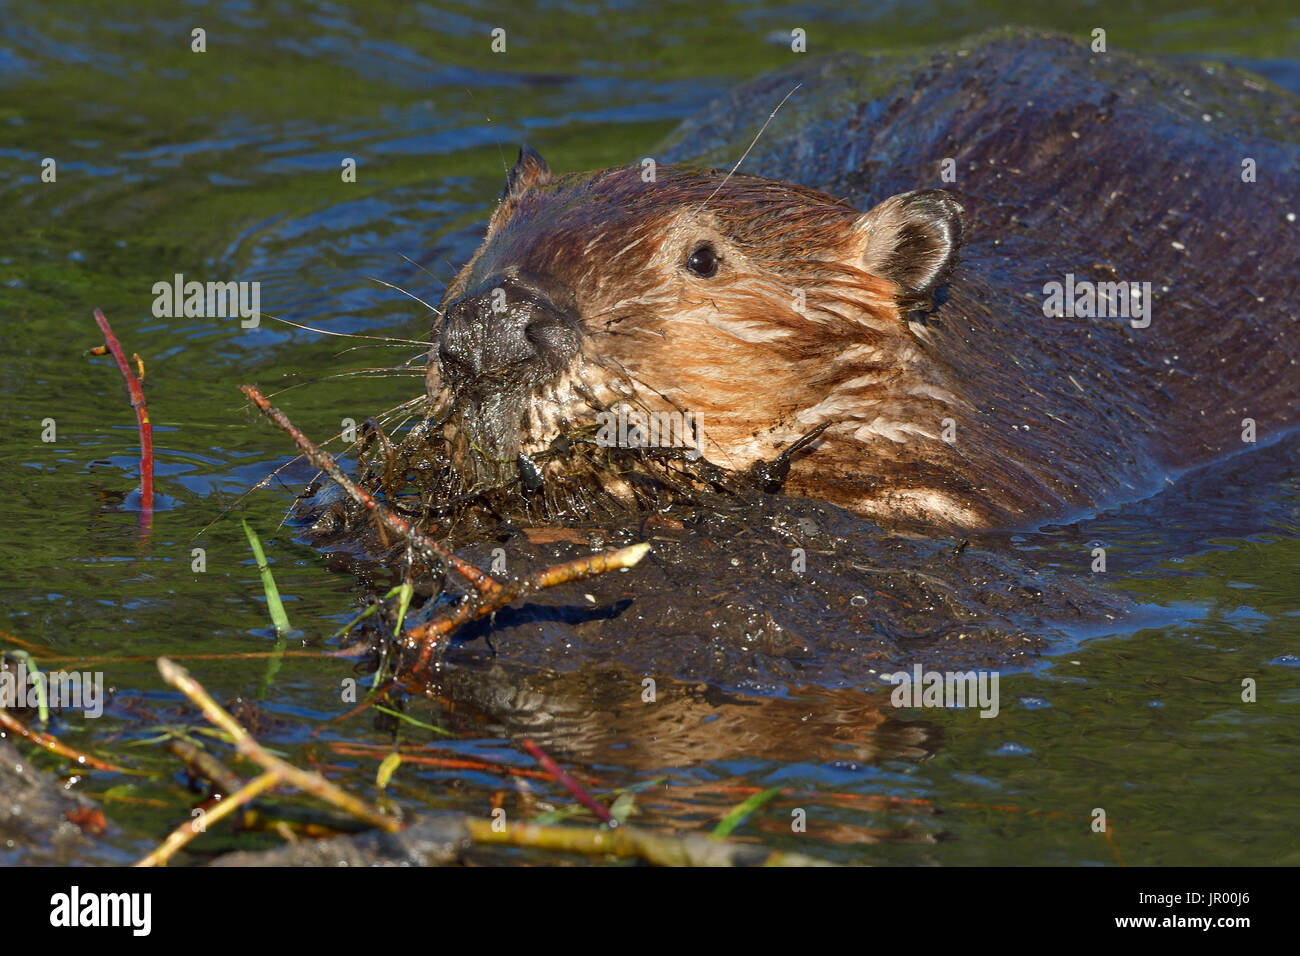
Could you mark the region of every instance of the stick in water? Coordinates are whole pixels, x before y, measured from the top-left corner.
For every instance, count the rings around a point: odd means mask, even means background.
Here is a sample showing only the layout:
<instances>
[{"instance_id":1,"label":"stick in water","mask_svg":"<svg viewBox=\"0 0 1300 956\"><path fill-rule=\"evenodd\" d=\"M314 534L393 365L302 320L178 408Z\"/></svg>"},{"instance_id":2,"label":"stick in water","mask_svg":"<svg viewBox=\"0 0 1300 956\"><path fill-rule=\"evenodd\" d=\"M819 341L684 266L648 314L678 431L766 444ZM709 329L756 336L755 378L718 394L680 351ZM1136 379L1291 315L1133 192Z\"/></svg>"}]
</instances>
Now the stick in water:
<instances>
[{"instance_id":1,"label":"stick in water","mask_svg":"<svg viewBox=\"0 0 1300 956\"><path fill-rule=\"evenodd\" d=\"M95 308L94 317L105 339L106 346L93 348L92 354L111 353L125 381L132 406L136 412L141 442L140 473L141 483L141 512L139 522L142 533L147 533L151 525L154 502L153 478L154 466L152 430L142 386L143 364L138 355L134 355L139 371L139 376L131 369L121 345L101 309Z\"/></svg>"}]
</instances>

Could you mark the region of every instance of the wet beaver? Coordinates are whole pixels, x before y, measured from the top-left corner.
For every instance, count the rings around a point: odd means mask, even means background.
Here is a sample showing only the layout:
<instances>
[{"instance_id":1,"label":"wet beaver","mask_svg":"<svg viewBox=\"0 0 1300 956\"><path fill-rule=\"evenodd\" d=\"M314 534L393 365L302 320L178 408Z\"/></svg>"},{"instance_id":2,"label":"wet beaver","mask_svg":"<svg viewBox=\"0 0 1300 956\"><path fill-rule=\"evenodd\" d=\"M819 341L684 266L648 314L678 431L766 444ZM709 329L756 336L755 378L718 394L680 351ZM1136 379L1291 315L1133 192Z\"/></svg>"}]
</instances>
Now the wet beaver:
<instances>
[{"instance_id":1,"label":"wet beaver","mask_svg":"<svg viewBox=\"0 0 1300 956\"><path fill-rule=\"evenodd\" d=\"M872 518L966 528L1025 525L1149 493L1184 468L1278 436L1295 423L1297 166L1296 99L1227 69L1177 71L1117 54L1097 56L1065 39L1011 33L922 60L885 91L867 89L879 62L847 56L758 81L689 124L670 150L670 159L740 152L738 116L760 117L797 79L805 84L749 161L774 179L678 164L650 164L556 177L533 150L522 149L481 245L445 291L427 383L436 408L429 425L447 442L452 468L467 489L593 484L624 499L636 494L621 468L573 455L575 437L597 448L677 445L680 466L696 457L725 473L753 473Z\"/></svg>"}]
</instances>

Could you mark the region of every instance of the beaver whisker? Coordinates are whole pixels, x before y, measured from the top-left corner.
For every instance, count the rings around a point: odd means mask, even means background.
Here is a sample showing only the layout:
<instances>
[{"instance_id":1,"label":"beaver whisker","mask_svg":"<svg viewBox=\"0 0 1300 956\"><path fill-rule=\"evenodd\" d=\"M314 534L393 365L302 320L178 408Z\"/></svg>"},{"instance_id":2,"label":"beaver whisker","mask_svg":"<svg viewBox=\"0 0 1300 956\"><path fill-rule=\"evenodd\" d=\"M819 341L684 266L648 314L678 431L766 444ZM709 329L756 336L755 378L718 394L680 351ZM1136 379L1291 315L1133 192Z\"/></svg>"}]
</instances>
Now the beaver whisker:
<instances>
[{"instance_id":1,"label":"beaver whisker","mask_svg":"<svg viewBox=\"0 0 1300 956\"><path fill-rule=\"evenodd\" d=\"M328 374L287 385L273 392L266 393L269 398L277 397L296 389L320 384L333 379L348 377L358 374L365 375L373 373L371 377L378 378L392 377L397 378L409 378L420 373L416 371L407 371L399 368L382 368L347 370Z\"/></svg>"},{"instance_id":2,"label":"beaver whisker","mask_svg":"<svg viewBox=\"0 0 1300 956\"><path fill-rule=\"evenodd\" d=\"M339 358L351 352L367 349L406 347L408 343L383 343L365 344L350 346L332 354L333 358ZM423 361L427 356L427 352L421 352L405 360L398 368L409 366L418 361Z\"/></svg>"},{"instance_id":3,"label":"beaver whisker","mask_svg":"<svg viewBox=\"0 0 1300 956\"><path fill-rule=\"evenodd\" d=\"M753 138L749 145L726 176L700 205L691 214L690 219L695 218L728 182L736 172L752 150L777 114L794 93L800 89L803 84L799 83L788 92L772 111Z\"/></svg>"},{"instance_id":4,"label":"beaver whisker","mask_svg":"<svg viewBox=\"0 0 1300 956\"><path fill-rule=\"evenodd\" d=\"M445 282L447 281L417 261L402 253L397 254L408 263L414 266L424 272L431 277L440 282Z\"/></svg>"},{"instance_id":5,"label":"beaver whisker","mask_svg":"<svg viewBox=\"0 0 1300 956\"><path fill-rule=\"evenodd\" d=\"M405 295L429 309L432 313L440 317L443 315L442 311L428 303L424 300L407 290L386 281L373 276L364 277L381 285Z\"/></svg>"},{"instance_id":6,"label":"beaver whisker","mask_svg":"<svg viewBox=\"0 0 1300 956\"><path fill-rule=\"evenodd\" d=\"M377 378L389 377L402 378L417 377L423 374L420 370L399 367L373 367L345 370L327 375L313 381L322 382L332 379L356 376L369 376Z\"/></svg>"},{"instance_id":7,"label":"beaver whisker","mask_svg":"<svg viewBox=\"0 0 1300 956\"><path fill-rule=\"evenodd\" d=\"M379 336L356 333L342 332L317 328L272 315L262 312L260 316L292 327L322 335L351 338L373 340L385 343L414 345L427 348L429 343L423 340L404 339L390 336Z\"/></svg>"}]
</instances>

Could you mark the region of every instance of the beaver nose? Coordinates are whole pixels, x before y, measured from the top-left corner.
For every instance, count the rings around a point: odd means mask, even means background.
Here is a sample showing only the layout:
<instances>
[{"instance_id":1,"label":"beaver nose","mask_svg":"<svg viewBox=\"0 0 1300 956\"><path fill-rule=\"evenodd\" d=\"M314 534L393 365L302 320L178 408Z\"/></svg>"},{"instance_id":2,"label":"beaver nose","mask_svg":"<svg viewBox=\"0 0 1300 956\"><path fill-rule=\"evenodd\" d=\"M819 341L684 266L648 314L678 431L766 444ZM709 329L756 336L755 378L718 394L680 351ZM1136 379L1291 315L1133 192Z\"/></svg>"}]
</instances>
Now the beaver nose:
<instances>
[{"instance_id":1,"label":"beaver nose","mask_svg":"<svg viewBox=\"0 0 1300 956\"><path fill-rule=\"evenodd\" d=\"M536 370L559 371L576 354L579 343L578 320L571 294L553 284L523 274L493 276L447 306L439 340L439 359L444 369L469 378L500 377L509 372Z\"/></svg>"}]
</instances>

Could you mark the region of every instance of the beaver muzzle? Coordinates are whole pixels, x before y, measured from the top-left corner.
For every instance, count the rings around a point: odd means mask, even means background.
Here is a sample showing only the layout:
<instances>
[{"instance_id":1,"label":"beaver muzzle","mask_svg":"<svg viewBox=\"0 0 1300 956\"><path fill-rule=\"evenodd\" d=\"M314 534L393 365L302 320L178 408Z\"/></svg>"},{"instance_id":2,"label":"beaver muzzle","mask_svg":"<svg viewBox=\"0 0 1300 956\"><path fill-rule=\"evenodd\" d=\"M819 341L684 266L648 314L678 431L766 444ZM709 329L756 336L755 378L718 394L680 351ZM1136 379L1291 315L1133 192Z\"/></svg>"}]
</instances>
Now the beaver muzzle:
<instances>
[{"instance_id":1,"label":"beaver muzzle","mask_svg":"<svg viewBox=\"0 0 1300 956\"><path fill-rule=\"evenodd\" d=\"M470 487L494 486L520 478L521 449L532 429L526 419L552 401L547 390L577 358L582 344L581 319L572 293L561 284L514 270L492 276L447 304L439 336L438 355L440 375L452 401L450 427L456 438L453 460ZM524 484L534 488L536 479Z\"/></svg>"},{"instance_id":2,"label":"beaver muzzle","mask_svg":"<svg viewBox=\"0 0 1300 956\"><path fill-rule=\"evenodd\" d=\"M571 292L555 283L518 273L493 276L448 305L439 338L439 360L446 381L458 393L475 393L480 397L534 387L556 376L568 366L578 352L581 340L580 321Z\"/></svg>"}]
</instances>

